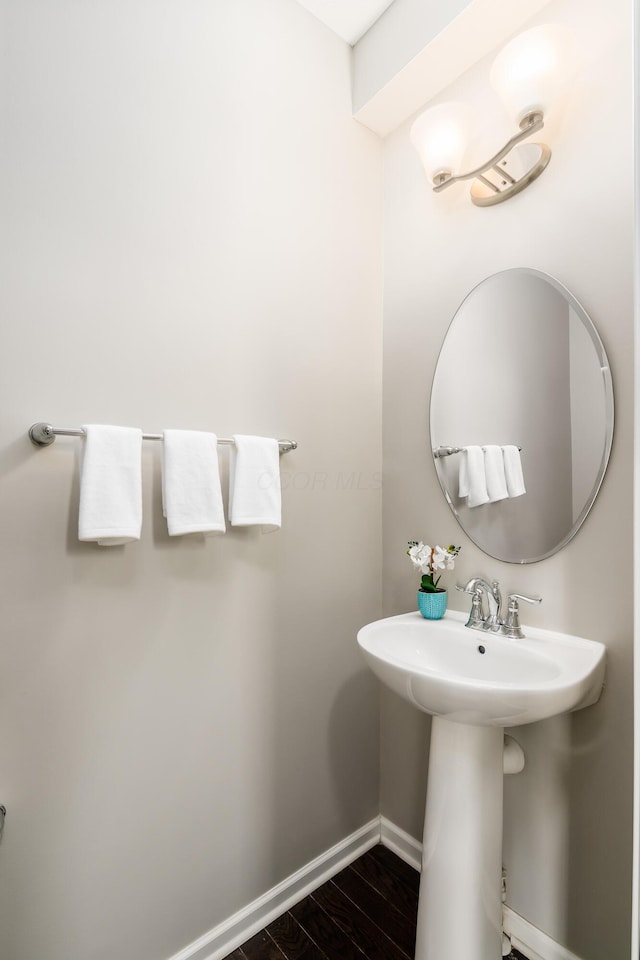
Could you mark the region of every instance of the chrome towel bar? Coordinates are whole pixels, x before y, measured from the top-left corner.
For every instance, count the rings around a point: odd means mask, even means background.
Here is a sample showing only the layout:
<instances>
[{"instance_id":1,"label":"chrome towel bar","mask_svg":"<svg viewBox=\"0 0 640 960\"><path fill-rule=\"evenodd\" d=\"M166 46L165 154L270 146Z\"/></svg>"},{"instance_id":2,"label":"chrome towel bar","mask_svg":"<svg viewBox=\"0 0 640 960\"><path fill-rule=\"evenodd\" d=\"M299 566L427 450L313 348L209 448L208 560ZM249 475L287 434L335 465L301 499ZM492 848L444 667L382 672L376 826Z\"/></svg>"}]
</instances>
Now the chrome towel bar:
<instances>
[{"instance_id":1,"label":"chrome towel bar","mask_svg":"<svg viewBox=\"0 0 640 960\"><path fill-rule=\"evenodd\" d=\"M39 422L32 425L29 429L28 434L32 442L37 446L47 446L54 442L56 436L78 436L82 437L86 434L83 429L78 427L71 428L61 427L53 427L50 423ZM296 450L298 445L295 440L278 440L280 454ZM163 434L142 433L142 439L163 441ZM232 445L234 442L232 438L225 438L217 437L218 444Z\"/></svg>"},{"instance_id":2,"label":"chrome towel bar","mask_svg":"<svg viewBox=\"0 0 640 960\"><path fill-rule=\"evenodd\" d=\"M442 446L433 450L434 459L444 458L464 451L465 447ZM518 450L522 452L522 447L518 446Z\"/></svg>"}]
</instances>

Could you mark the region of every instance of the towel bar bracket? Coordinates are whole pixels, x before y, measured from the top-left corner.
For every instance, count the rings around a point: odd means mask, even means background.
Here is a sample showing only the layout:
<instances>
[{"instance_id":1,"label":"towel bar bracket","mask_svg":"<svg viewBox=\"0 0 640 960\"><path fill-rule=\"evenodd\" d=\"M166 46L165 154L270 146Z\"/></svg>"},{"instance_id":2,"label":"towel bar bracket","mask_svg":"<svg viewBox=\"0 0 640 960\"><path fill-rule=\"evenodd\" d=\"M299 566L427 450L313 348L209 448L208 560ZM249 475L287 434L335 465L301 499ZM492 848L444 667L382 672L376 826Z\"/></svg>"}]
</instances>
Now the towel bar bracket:
<instances>
[{"instance_id":1,"label":"towel bar bracket","mask_svg":"<svg viewBox=\"0 0 640 960\"><path fill-rule=\"evenodd\" d=\"M28 434L32 442L37 446L47 446L53 443L57 435L84 437L84 430L80 428L71 428L53 427L50 423L42 422L36 422L29 429ZM278 440L280 454L296 450L298 445L295 440ZM143 433L142 438L148 440L156 440L160 441L164 438L162 434ZM218 438L218 443L230 445L234 442L232 438Z\"/></svg>"},{"instance_id":2,"label":"towel bar bracket","mask_svg":"<svg viewBox=\"0 0 640 960\"><path fill-rule=\"evenodd\" d=\"M29 429L29 436L32 442L38 446L47 446L54 442L55 436L52 426L49 423L39 422L32 425Z\"/></svg>"},{"instance_id":3,"label":"towel bar bracket","mask_svg":"<svg viewBox=\"0 0 640 960\"><path fill-rule=\"evenodd\" d=\"M433 450L433 455L435 459L446 457L462 452L463 448L457 447L448 446L444 446Z\"/></svg>"}]
</instances>

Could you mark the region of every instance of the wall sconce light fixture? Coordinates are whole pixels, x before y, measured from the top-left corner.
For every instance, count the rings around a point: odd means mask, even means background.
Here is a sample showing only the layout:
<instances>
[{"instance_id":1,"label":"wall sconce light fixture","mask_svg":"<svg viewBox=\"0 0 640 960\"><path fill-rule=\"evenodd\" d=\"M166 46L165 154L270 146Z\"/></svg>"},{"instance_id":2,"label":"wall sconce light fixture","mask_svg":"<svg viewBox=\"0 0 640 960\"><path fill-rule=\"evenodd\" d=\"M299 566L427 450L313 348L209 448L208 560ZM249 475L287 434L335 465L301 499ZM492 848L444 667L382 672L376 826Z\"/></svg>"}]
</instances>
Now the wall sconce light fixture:
<instances>
[{"instance_id":1,"label":"wall sconce light fixture","mask_svg":"<svg viewBox=\"0 0 640 960\"><path fill-rule=\"evenodd\" d=\"M439 192L460 181L474 180L470 193L472 202L479 206L489 206L502 202L523 190L543 172L550 160L552 150L545 144L525 141L544 126L544 119L560 87L568 78L574 64L569 38L563 28L555 25L543 25L520 34L502 49L493 64L489 79L519 129L489 160L465 174L459 171L472 126L472 111L468 105L450 102L440 104L426 111L414 123L411 129L411 139L418 152L435 191Z\"/></svg>"}]
</instances>

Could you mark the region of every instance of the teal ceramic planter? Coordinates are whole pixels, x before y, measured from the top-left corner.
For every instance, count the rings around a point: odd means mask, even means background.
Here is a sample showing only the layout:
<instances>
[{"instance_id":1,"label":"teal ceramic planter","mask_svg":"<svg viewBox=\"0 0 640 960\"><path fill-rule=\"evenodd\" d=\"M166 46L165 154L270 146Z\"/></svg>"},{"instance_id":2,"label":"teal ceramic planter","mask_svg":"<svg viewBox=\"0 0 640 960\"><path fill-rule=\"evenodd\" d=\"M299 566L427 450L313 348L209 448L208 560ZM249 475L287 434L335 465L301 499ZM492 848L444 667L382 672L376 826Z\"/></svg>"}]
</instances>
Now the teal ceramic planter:
<instances>
[{"instance_id":1,"label":"teal ceramic planter","mask_svg":"<svg viewBox=\"0 0 640 960\"><path fill-rule=\"evenodd\" d=\"M447 591L444 590L436 592L428 592L418 591L417 596L418 609L424 618L435 620L443 617L447 608Z\"/></svg>"}]
</instances>

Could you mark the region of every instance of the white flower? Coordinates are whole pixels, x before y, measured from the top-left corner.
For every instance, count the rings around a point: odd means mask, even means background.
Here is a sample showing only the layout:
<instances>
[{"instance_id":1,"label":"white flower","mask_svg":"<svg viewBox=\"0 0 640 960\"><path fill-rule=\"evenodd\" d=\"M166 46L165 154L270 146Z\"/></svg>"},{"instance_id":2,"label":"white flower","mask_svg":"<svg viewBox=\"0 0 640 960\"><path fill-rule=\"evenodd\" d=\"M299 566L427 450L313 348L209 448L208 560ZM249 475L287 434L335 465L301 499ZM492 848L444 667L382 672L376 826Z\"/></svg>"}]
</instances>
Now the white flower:
<instances>
[{"instance_id":1,"label":"white flower","mask_svg":"<svg viewBox=\"0 0 640 960\"><path fill-rule=\"evenodd\" d=\"M431 552L431 548L422 542L419 542L410 548L408 553L415 568L419 569L424 573L429 571L424 568L429 564Z\"/></svg>"},{"instance_id":2,"label":"white flower","mask_svg":"<svg viewBox=\"0 0 640 960\"><path fill-rule=\"evenodd\" d=\"M424 542L419 542L412 545L408 551L408 555L412 558L412 560L418 556L424 548Z\"/></svg>"},{"instance_id":3,"label":"white flower","mask_svg":"<svg viewBox=\"0 0 640 960\"><path fill-rule=\"evenodd\" d=\"M449 569L448 562L448 553L440 546L435 546L432 563L434 571L441 569Z\"/></svg>"},{"instance_id":4,"label":"white flower","mask_svg":"<svg viewBox=\"0 0 640 960\"><path fill-rule=\"evenodd\" d=\"M450 546L445 549L445 569L454 569L455 563L455 558L456 558L460 548Z\"/></svg>"},{"instance_id":5,"label":"white flower","mask_svg":"<svg viewBox=\"0 0 640 960\"><path fill-rule=\"evenodd\" d=\"M450 570L454 568L454 562L461 548L453 546L444 547L440 546L432 547L421 542L409 541L407 553L412 561L412 565L422 573L429 575L432 579L437 570Z\"/></svg>"}]
</instances>

